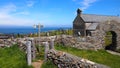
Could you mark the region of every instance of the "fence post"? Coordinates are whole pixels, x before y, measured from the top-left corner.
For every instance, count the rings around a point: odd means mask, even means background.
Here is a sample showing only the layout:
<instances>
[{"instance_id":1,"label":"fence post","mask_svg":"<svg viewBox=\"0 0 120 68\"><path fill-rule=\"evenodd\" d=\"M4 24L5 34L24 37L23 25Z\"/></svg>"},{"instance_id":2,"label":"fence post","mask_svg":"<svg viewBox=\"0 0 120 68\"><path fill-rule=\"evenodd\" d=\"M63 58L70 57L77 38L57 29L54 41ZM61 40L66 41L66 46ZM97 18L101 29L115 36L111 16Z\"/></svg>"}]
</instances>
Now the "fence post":
<instances>
[{"instance_id":1,"label":"fence post","mask_svg":"<svg viewBox=\"0 0 120 68\"><path fill-rule=\"evenodd\" d=\"M44 60L45 62L47 59L47 53L49 49L49 45L48 42L45 42L45 49Z\"/></svg>"},{"instance_id":2,"label":"fence post","mask_svg":"<svg viewBox=\"0 0 120 68\"><path fill-rule=\"evenodd\" d=\"M31 41L27 41L26 43L27 49L27 61L28 65L31 65L31 60L32 62L31 57Z\"/></svg>"},{"instance_id":3,"label":"fence post","mask_svg":"<svg viewBox=\"0 0 120 68\"><path fill-rule=\"evenodd\" d=\"M50 42L50 49L54 49L54 39L51 39Z\"/></svg>"},{"instance_id":4,"label":"fence post","mask_svg":"<svg viewBox=\"0 0 120 68\"><path fill-rule=\"evenodd\" d=\"M34 41L34 39L31 39L31 43L32 49L31 47L32 55L32 56L33 61L36 57L36 49Z\"/></svg>"}]
</instances>

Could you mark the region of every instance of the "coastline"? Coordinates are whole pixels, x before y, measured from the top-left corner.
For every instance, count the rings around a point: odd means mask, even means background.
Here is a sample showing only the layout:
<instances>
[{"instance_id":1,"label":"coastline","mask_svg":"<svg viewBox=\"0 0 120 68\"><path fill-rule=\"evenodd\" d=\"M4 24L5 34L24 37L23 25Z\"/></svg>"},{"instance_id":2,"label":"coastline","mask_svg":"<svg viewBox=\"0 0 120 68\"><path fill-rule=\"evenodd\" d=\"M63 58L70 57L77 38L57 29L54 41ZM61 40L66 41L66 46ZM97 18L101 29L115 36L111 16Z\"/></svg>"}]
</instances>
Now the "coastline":
<instances>
[{"instance_id":1,"label":"coastline","mask_svg":"<svg viewBox=\"0 0 120 68\"><path fill-rule=\"evenodd\" d=\"M38 32L38 29L37 28L29 27L6 27L8 28L4 27L0 27L0 34L19 34L17 33L21 34L25 34L36 33ZM71 27L43 27L42 29L41 27L41 32L45 32L57 30L64 29L62 30L71 29Z\"/></svg>"}]
</instances>

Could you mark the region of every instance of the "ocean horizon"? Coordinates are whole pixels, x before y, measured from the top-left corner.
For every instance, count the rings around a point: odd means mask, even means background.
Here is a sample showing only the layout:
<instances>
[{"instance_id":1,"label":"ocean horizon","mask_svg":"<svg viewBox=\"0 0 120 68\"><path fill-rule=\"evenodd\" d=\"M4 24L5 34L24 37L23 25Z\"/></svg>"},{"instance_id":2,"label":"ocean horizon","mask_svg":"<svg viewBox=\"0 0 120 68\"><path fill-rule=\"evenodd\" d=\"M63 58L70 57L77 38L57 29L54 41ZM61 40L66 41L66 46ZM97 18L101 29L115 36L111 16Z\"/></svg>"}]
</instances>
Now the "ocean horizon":
<instances>
[{"instance_id":1,"label":"ocean horizon","mask_svg":"<svg viewBox=\"0 0 120 68\"><path fill-rule=\"evenodd\" d=\"M28 27L0 27L0 33L5 34L19 34L17 33L22 34L27 34L34 33L38 33L38 28ZM44 27L39 30L42 32L46 32L56 30L62 29L66 30L67 29L71 29L71 27Z\"/></svg>"}]
</instances>

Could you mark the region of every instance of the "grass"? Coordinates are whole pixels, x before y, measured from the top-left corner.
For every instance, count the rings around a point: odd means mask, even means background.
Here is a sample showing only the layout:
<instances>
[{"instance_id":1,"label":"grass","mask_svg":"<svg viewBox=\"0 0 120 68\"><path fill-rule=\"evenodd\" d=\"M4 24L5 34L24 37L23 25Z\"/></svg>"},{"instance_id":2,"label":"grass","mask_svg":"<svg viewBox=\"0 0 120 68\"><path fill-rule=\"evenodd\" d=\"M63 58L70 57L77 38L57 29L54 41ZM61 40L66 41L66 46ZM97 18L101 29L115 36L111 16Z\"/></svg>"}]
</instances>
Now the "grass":
<instances>
[{"instance_id":1,"label":"grass","mask_svg":"<svg viewBox=\"0 0 120 68\"><path fill-rule=\"evenodd\" d=\"M41 36L51 36L64 34L67 35L72 35L73 34L73 30L70 28L65 30L61 28L57 29L59 30L55 30L47 32L41 32ZM38 37L38 34L36 33L32 34L27 35L30 37ZM22 34L18 34L15 36L20 37L24 37L26 35Z\"/></svg>"},{"instance_id":2,"label":"grass","mask_svg":"<svg viewBox=\"0 0 120 68\"><path fill-rule=\"evenodd\" d=\"M38 50L39 47L39 50L36 58L36 60L41 59L39 60L44 60L44 53L45 47L41 45L41 46L36 45ZM53 61L48 60L48 61L43 63L41 67L42 68L56 68L58 67L51 62Z\"/></svg>"},{"instance_id":3,"label":"grass","mask_svg":"<svg viewBox=\"0 0 120 68\"><path fill-rule=\"evenodd\" d=\"M43 63L41 68L56 68L58 67L51 62L53 61L48 61Z\"/></svg>"},{"instance_id":4,"label":"grass","mask_svg":"<svg viewBox=\"0 0 120 68\"><path fill-rule=\"evenodd\" d=\"M106 35L104 39L105 41L105 45L108 46L111 44L112 44L112 33L110 32L106 32Z\"/></svg>"},{"instance_id":5,"label":"grass","mask_svg":"<svg viewBox=\"0 0 120 68\"><path fill-rule=\"evenodd\" d=\"M81 50L76 48L70 47L66 47L61 45L57 45L54 47L58 50L67 52L80 57L88 59L95 62L109 66L112 68L119 68L120 66L120 56L114 55L108 53L104 50L93 51L91 50Z\"/></svg>"},{"instance_id":6,"label":"grass","mask_svg":"<svg viewBox=\"0 0 120 68\"><path fill-rule=\"evenodd\" d=\"M13 45L12 47L8 48L9 47L1 48L0 49L0 68L32 68L32 66L28 66L27 63L26 58L26 54L20 50L17 46L18 45Z\"/></svg>"},{"instance_id":7,"label":"grass","mask_svg":"<svg viewBox=\"0 0 120 68\"><path fill-rule=\"evenodd\" d=\"M45 47L42 45L38 46L40 45L36 45L37 51L36 60L40 60L38 59L43 60L44 60L44 51Z\"/></svg>"}]
</instances>

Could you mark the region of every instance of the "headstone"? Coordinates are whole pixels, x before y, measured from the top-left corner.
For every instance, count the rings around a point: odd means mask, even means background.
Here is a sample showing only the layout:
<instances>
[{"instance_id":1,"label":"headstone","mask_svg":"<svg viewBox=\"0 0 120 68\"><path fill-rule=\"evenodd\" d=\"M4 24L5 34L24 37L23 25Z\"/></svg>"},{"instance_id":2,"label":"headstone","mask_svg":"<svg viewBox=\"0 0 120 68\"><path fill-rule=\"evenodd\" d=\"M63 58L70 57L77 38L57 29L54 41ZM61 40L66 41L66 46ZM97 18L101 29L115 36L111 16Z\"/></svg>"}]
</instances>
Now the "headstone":
<instances>
[{"instance_id":1,"label":"headstone","mask_svg":"<svg viewBox=\"0 0 120 68\"><path fill-rule=\"evenodd\" d=\"M27 49L27 61L28 65L31 65L31 41L27 41L26 43Z\"/></svg>"}]
</instances>

